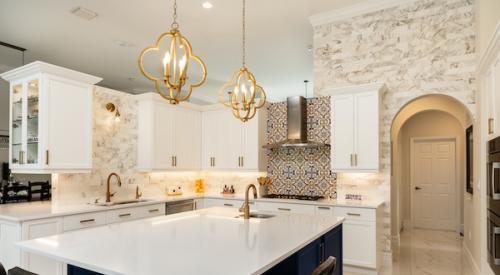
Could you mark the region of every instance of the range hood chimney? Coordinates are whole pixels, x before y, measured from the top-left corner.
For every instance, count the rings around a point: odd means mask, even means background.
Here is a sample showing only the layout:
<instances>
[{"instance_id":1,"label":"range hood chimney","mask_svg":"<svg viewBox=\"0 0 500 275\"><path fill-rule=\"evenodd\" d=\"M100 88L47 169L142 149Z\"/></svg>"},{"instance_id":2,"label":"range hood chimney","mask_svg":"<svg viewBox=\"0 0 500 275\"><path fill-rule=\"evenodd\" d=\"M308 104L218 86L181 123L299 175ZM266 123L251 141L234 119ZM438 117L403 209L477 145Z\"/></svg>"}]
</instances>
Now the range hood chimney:
<instances>
[{"instance_id":1,"label":"range hood chimney","mask_svg":"<svg viewBox=\"0 0 500 275\"><path fill-rule=\"evenodd\" d=\"M330 145L313 141L309 141L307 135L307 102L305 97L299 96L292 97L287 97L287 122L288 126L287 131L287 139L283 141L277 143L265 145L262 147L265 148L272 149L284 147L311 147L330 146Z\"/></svg>"}]
</instances>

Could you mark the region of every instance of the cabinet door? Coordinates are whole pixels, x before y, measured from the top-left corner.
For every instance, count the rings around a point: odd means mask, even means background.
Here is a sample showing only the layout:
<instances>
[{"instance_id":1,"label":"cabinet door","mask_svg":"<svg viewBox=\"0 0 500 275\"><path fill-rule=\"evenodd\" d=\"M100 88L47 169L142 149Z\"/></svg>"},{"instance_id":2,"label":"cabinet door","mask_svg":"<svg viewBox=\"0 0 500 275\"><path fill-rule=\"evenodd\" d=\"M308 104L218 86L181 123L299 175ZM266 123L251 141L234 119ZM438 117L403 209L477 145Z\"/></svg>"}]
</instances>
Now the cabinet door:
<instances>
[{"instance_id":1,"label":"cabinet door","mask_svg":"<svg viewBox=\"0 0 500 275\"><path fill-rule=\"evenodd\" d=\"M495 114L494 112L495 118L494 125L495 133L496 137L500 132L500 56L499 56L493 68L494 86L494 93L493 91L494 98Z\"/></svg>"},{"instance_id":2,"label":"cabinet door","mask_svg":"<svg viewBox=\"0 0 500 275\"><path fill-rule=\"evenodd\" d=\"M221 111L207 111L202 114L202 165L203 169L212 169L216 168L220 164L219 157L219 150L222 150L221 138L222 132L219 130L222 129L221 121L222 115Z\"/></svg>"},{"instance_id":3,"label":"cabinet door","mask_svg":"<svg viewBox=\"0 0 500 275\"><path fill-rule=\"evenodd\" d=\"M26 125L25 149L26 154L23 160L27 166L39 167L40 161L39 130L40 90L40 81L38 78L34 78L27 81L26 86L26 101L24 116L25 125Z\"/></svg>"},{"instance_id":4,"label":"cabinet door","mask_svg":"<svg viewBox=\"0 0 500 275\"><path fill-rule=\"evenodd\" d=\"M43 220L36 220L23 223L22 228L23 240L28 240L63 233L62 219L45 219ZM27 253L23 253L22 260L22 266L23 268L40 275L46 275L63 274L63 264L54 260L38 255Z\"/></svg>"},{"instance_id":5,"label":"cabinet door","mask_svg":"<svg viewBox=\"0 0 500 275\"><path fill-rule=\"evenodd\" d=\"M495 120L496 114L495 105L496 99L495 92L496 86L500 86L500 80L496 84L495 77L495 72L492 68L487 72L485 82L486 95L487 99L486 105L488 117L487 126L487 133L491 139L497 131L495 124Z\"/></svg>"},{"instance_id":6,"label":"cabinet door","mask_svg":"<svg viewBox=\"0 0 500 275\"><path fill-rule=\"evenodd\" d=\"M24 127L23 118L23 114L25 98L23 90L23 83L16 83L11 85L10 102L11 100L10 109L10 119L11 117L10 126L10 164L12 168L18 168L21 164L22 157L23 151L23 131Z\"/></svg>"},{"instance_id":7,"label":"cabinet door","mask_svg":"<svg viewBox=\"0 0 500 275\"><path fill-rule=\"evenodd\" d=\"M152 165L154 170L164 170L172 168L174 163L173 156L172 125L172 114L171 107L165 104L159 103L154 103L153 128L149 130L153 132L153 151L152 149L153 158Z\"/></svg>"},{"instance_id":8,"label":"cabinet door","mask_svg":"<svg viewBox=\"0 0 500 275\"><path fill-rule=\"evenodd\" d=\"M257 114L254 118L244 123L242 127L243 129L243 151L241 163L241 168L252 170L259 170L259 151L263 149L259 147L259 119Z\"/></svg>"},{"instance_id":9,"label":"cabinet door","mask_svg":"<svg viewBox=\"0 0 500 275\"><path fill-rule=\"evenodd\" d=\"M370 268L376 268L376 233L375 222L346 220L343 224L343 260L344 264L348 264L358 266Z\"/></svg>"},{"instance_id":10,"label":"cabinet door","mask_svg":"<svg viewBox=\"0 0 500 275\"><path fill-rule=\"evenodd\" d=\"M173 131L172 129L174 164L174 168L179 169L191 169L196 170L200 168L201 148L201 116L200 112L192 110L177 107L172 109Z\"/></svg>"},{"instance_id":11,"label":"cabinet door","mask_svg":"<svg viewBox=\"0 0 500 275\"><path fill-rule=\"evenodd\" d=\"M324 251L324 261L330 256L336 257L336 267L334 273L336 275L343 275L343 267L342 263L343 259L342 252L343 248L342 247L342 227L341 225L324 235L323 239Z\"/></svg>"},{"instance_id":12,"label":"cabinet door","mask_svg":"<svg viewBox=\"0 0 500 275\"><path fill-rule=\"evenodd\" d=\"M235 118L232 114L230 110L225 110L223 113L221 122L222 128L220 132L220 138L222 142L223 146L220 152L220 166L217 168L228 169L241 169L241 158L243 155L243 122Z\"/></svg>"},{"instance_id":13,"label":"cabinet door","mask_svg":"<svg viewBox=\"0 0 500 275\"><path fill-rule=\"evenodd\" d=\"M379 111L378 92L368 92L366 93L360 93L355 95L355 106L354 110L355 122L354 136L355 140L355 151L354 164L356 169L365 170L379 170Z\"/></svg>"},{"instance_id":14,"label":"cabinet door","mask_svg":"<svg viewBox=\"0 0 500 275\"><path fill-rule=\"evenodd\" d=\"M319 266L321 258L321 239L317 239L298 252L298 275L311 275L315 268Z\"/></svg>"},{"instance_id":15,"label":"cabinet door","mask_svg":"<svg viewBox=\"0 0 500 275\"><path fill-rule=\"evenodd\" d=\"M88 85L53 76L44 78L44 89L47 95L40 97L45 102L40 102L43 109L41 116L44 132L41 137L41 141L44 145L43 157L45 166L51 169L90 169L92 165L92 94Z\"/></svg>"},{"instance_id":16,"label":"cabinet door","mask_svg":"<svg viewBox=\"0 0 500 275\"><path fill-rule=\"evenodd\" d=\"M333 170L353 170L352 159L354 152L354 99L352 95L331 96L331 120L332 124L331 131L331 146L332 144L331 153L331 164Z\"/></svg>"},{"instance_id":17,"label":"cabinet door","mask_svg":"<svg viewBox=\"0 0 500 275\"><path fill-rule=\"evenodd\" d=\"M21 264L21 252L19 248L15 244L21 240L21 230L20 226L16 223L12 223L0 221L0 261L3 265L6 270L13 268Z\"/></svg>"}]
</instances>

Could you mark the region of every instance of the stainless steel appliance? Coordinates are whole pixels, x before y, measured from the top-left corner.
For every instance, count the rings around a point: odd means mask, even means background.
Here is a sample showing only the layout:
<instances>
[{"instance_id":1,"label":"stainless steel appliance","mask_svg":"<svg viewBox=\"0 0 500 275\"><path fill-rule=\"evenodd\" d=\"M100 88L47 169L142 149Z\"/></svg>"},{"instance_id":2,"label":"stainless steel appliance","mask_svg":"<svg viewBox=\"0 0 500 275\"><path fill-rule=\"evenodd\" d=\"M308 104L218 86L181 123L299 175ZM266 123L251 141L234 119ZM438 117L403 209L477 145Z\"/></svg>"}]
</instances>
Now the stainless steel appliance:
<instances>
[{"instance_id":1,"label":"stainless steel appliance","mask_svg":"<svg viewBox=\"0 0 500 275\"><path fill-rule=\"evenodd\" d=\"M495 274L500 274L500 137L499 137L489 141L489 158L487 167L487 180L488 208L487 223L488 261Z\"/></svg>"},{"instance_id":2,"label":"stainless steel appliance","mask_svg":"<svg viewBox=\"0 0 500 275\"><path fill-rule=\"evenodd\" d=\"M193 199L189 199L189 200L176 201L172 202L167 202L166 205L166 215L174 214L188 211L192 211L196 209L195 204Z\"/></svg>"},{"instance_id":3,"label":"stainless steel appliance","mask_svg":"<svg viewBox=\"0 0 500 275\"><path fill-rule=\"evenodd\" d=\"M331 146L328 144L326 144L309 140L307 136L307 101L305 97L299 96L292 97L287 97L287 138L284 140L276 143L268 144L262 147L270 149L285 147L312 147Z\"/></svg>"}]
</instances>

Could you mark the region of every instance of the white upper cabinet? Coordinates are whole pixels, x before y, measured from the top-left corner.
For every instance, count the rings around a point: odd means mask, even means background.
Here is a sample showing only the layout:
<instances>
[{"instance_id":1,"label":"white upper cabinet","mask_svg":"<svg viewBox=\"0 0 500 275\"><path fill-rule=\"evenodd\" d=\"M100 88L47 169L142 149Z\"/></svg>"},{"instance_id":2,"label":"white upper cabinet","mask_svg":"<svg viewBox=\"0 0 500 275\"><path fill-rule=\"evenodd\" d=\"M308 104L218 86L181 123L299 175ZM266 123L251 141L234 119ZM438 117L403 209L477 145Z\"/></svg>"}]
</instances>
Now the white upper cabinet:
<instances>
[{"instance_id":1,"label":"white upper cabinet","mask_svg":"<svg viewBox=\"0 0 500 275\"><path fill-rule=\"evenodd\" d=\"M331 96L331 166L332 170L339 172L367 172L379 170L379 121L380 97L385 88L384 85L378 83L372 84L339 88L331 89L322 94Z\"/></svg>"},{"instance_id":2,"label":"white upper cabinet","mask_svg":"<svg viewBox=\"0 0 500 275\"><path fill-rule=\"evenodd\" d=\"M195 105L187 103L182 103L179 105L173 105L168 102L155 93L146 93L138 96L138 171L145 171L188 170L200 170L201 162L201 113Z\"/></svg>"},{"instance_id":3,"label":"white upper cabinet","mask_svg":"<svg viewBox=\"0 0 500 275\"><path fill-rule=\"evenodd\" d=\"M88 172L92 167L92 95L93 85L102 80L97 77L42 62L37 61L2 74L2 78L10 82L10 141L9 160L11 169L15 173Z\"/></svg>"},{"instance_id":4,"label":"white upper cabinet","mask_svg":"<svg viewBox=\"0 0 500 275\"><path fill-rule=\"evenodd\" d=\"M234 170L267 171L267 162L265 149L261 148L266 142L266 136L267 110L261 108L254 118L244 123L234 117L229 109L220 105L215 105L207 108L202 114L203 118L202 129L202 161L203 169L210 170Z\"/></svg>"}]
</instances>

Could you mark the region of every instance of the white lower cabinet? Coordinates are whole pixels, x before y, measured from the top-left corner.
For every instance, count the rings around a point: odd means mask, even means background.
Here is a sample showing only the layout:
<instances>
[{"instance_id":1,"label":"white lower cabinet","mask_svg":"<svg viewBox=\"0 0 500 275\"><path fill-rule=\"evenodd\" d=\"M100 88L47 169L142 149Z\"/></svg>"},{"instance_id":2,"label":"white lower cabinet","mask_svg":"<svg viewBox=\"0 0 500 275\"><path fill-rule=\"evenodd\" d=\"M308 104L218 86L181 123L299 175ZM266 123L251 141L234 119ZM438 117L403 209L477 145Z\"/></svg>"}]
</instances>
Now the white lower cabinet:
<instances>
[{"instance_id":1,"label":"white lower cabinet","mask_svg":"<svg viewBox=\"0 0 500 275\"><path fill-rule=\"evenodd\" d=\"M258 202L258 209L262 211L274 211L292 213L311 214L315 214L315 206L313 205L291 204L284 203L264 202Z\"/></svg>"},{"instance_id":2,"label":"white lower cabinet","mask_svg":"<svg viewBox=\"0 0 500 275\"><path fill-rule=\"evenodd\" d=\"M14 244L20 241L27 240L59 234L65 232L114 223L165 215L165 203L159 203L150 205L133 207L111 210L107 210L103 207L103 211L64 216L62 217L42 219L22 222L18 223L14 222L0 220L0 261L7 270L17 266L40 275L62 275L66 274L66 265L62 263L40 256L29 253L22 252Z\"/></svg>"},{"instance_id":3,"label":"white lower cabinet","mask_svg":"<svg viewBox=\"0 0 500 275\"><path fill-rule=\"evenodd\" d=\"M52 219L46 219L29 221L22 224L22 240L27 240L59 234L63 232L63 223L61 218L56 218ZM21 267L25 269L41 275L59 275L64 273L64 265L61 263L51 259L33 254L22 252Z\"/></svg>"},{"instance_id":4,"label":"white lower cabinet","mask_svg":"<svg viewBox=\"0 0 500 275\"><path fill-rule=\"evenodd\" d=\"M343 230L343 259L344 265L375 270L379 270L381 266L382 260L381 249L382 251L382 231L379 225L382 223L381 208L367 208L347 207L335 206L333 211L335 217L344 217Z\"/></svg>"}]
</instances>

